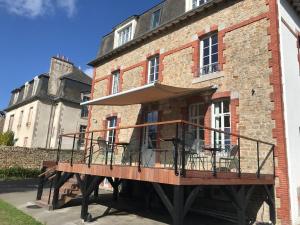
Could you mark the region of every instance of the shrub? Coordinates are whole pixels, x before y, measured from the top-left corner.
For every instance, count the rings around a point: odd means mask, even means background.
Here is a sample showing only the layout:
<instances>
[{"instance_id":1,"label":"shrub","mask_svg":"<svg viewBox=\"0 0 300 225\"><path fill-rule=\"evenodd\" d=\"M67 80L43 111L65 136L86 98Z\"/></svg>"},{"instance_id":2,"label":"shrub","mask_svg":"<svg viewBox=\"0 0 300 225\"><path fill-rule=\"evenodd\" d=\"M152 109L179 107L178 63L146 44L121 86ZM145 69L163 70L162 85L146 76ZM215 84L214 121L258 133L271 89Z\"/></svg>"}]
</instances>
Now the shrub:
<instances>
[{"instance_id":1,"label":"shrub","mask_svg":"<svg viewBox=\"0 0 300 225\"><path fill-rule=\"evenodd\" d=\"M0 146L13 146L15 141L14 140L14 133L12 131L8 131L4 133L0 133Z\"/></svg>"},{"instance_id":2,"label":"shrub","mask_svg":"<svg viewBox=\"0 0 300 225\"><path fill-rule=\"evenodd\" d=\"M18 167L12 167L10 168L0 168L0 179L15 178L37 178L40 173L41 173L40 170L36 169L29 169Z\"/></svg>"}]
</instances>

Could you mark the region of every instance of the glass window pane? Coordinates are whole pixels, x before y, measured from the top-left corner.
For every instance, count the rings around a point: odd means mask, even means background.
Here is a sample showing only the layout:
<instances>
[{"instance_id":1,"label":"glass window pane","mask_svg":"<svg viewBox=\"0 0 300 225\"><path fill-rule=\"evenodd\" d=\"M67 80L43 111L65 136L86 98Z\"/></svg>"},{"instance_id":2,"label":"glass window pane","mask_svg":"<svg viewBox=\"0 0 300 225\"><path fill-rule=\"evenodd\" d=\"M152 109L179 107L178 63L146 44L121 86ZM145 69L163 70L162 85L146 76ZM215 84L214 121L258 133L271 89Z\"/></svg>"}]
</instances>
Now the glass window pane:
<instances>
[{"instance_id":1,"label":"glass window pane","mask_svg":"<svg viewBox=\"0 0 300 225\"><path fill-rule=\"evenodd\" d=\"M227 114L224 118L224 126L225 128L229 128L230 126L230 116L228 115Z\"/></svg>"},{"instance_id":2,"label":"glass window pane","mask_svg":"<svg viewBox=\"0 0 300 225\"><path fill-rule=\"evenodd\" d=\"M211 52L212 50L212 54L213 54L218 52L218 45L213 45L212 48Z\"/></svg>"},{"instance_id":3,"label":"glass window pane","mask_svg":"<svg viewBox=\"0 0 300 225\"><path fill-rule=\"evenodd\" d=\"M210 53L210 49L208 48L204 48L203 51L203 57L209 56Z\"/></svg>"},{"instance_id":4,"label":"glass window pane","mask_svg":"<svg viewBox=\"0 0 300 225\"><path fill-rule=\"evenodd\" d=\"M224 101L223 104L223 112L226 113L230 112L230 108L229 105L230 107L229 101Z\"/></svg>"},{"instance_id":5,"label":"glass window pane","mask_svg":"<svg viewBox=\"0 0 300 225\"><path fill-rule=\"evenodd\" d=\"M212 65L214 63L218 63L218 54L213 54L211 60Z\"/></svg>"},{"instance_id":6,"label":"glass window pane","mask_svg":"<svg viewBox=\"0 0 300 225\"><path fill-rule=\"evenodd\" d=\"M204 48L209 47L209 38L207 38L203 40L203 46Z\"/></svg>"},{"instance_id":7,"label":"glass window pane","mask_svg":"<svg viewBox=\"0 0 300 225\"><path fill-rule=\"evenodd\" d=\"M211 37L212 42L212 46L213 45L218 43L218 38L217 34L215 34Z\"/></svg>"},{"instance_id":8,"label":"glass window pane","mask_svg":"<svg viewBox=\"0 0 300 225\"><path fill-rule=\"evenodd\" d=\"M203 60L203 66L208 65L210 64L209 57L204 57Z\"/></svg>"}]
</instances>

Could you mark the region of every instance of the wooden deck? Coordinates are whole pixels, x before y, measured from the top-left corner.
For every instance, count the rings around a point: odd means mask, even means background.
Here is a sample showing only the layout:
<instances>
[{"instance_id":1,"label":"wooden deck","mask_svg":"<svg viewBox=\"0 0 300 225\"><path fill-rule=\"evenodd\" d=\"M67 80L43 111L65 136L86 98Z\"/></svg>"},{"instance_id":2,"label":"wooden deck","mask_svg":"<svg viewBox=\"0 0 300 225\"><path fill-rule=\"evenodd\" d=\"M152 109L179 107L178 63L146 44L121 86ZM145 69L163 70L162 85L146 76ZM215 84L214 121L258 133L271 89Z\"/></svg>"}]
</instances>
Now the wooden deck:
<instances>
[{"instance_id":1,"label":"wooden deck","mask_svg":"<svg viewBox=\"0 0 300 225\"><path fill-rule=\"evenodd\" d=\"M164 184L179 185L270 185L274 184L274 175L269 175L261 174L259 179L255 174L243 173L240 178L237 173L223 172L219 172L215 178L211 171L198 171L186 170L186 177L176 176L174 170L170 169L158 168L144 168L142 167L140 173L137 166L118 166L116 165L111 169L109 165L96 165L94 164L89 167L85 164L75 164L74 163L72 167L69 163L59 163L56 168L57 171L73 173L86 174L92 175L94 176L111 177L123 179L133 180L151 182Z\"/></svg>"}]
</instances>

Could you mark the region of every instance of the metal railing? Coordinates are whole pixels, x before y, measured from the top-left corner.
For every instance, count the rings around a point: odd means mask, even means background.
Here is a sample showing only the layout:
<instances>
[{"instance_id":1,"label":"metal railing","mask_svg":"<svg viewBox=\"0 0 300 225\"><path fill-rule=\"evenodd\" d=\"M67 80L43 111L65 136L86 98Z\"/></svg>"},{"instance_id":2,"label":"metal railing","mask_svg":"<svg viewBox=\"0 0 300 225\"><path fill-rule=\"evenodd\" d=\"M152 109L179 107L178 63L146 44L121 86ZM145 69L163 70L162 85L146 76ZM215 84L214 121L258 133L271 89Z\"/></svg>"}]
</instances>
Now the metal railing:
<instances>
[{"instance_id":1,"label":"metal railing","mask_svg":"<svg viewBox=\"0 0 300 225\"><path fill-rule=\"evenodd\" d=\"M89 167L94 164L109 165L111 169L116 165L131 166L136 166L140 171L142 167L173 169L176 175L185 176L187 171L204 171L211 172L215 177L219 173L237 173L239 177L244 173L256 173L258 179L262 174L275 175L275 145L269 142L264 141L237 134L230 133L181 120L142 124L132 126L120 127L102 130L96 130L84 133L78 133L64 134L60 136L57 154L57 163L60 163L60 150L65 140L74 142L69 162L72 167L73 163L73 155L77 140L84 138L85 152L85 157L81 163L86 163ZM115 137L111 141L106 140L107 132L114 130Z\"/></svg>"}]
</instances>

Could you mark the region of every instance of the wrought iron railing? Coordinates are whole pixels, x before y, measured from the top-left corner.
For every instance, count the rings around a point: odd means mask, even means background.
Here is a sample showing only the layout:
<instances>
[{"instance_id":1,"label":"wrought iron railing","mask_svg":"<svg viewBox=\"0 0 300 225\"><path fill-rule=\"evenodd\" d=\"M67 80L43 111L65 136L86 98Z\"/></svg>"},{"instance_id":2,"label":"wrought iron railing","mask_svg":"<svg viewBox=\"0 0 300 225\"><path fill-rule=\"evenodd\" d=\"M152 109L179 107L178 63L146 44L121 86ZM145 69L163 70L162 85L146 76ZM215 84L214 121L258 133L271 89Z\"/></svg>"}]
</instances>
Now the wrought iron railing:
<instances>
[{"instance_id":1,"label":"wrought iron railing","mask_svg":"<svg viewBox=\"0 0 300 225\"><path fill-rule=\"evenodd\" d=\"M60 157L60 151L64 141L72 142L72 148L69 162L72 166L74 162L73 155L76 148L76 143L84 137L85 157L80 163L84 163L90 166L94 164L109 165L111 169L116 165L131 166L136 166L140 171L142 167L150 167L172 169L176 175L186 176L186 171L202 171L211 172L215 177L219 173L237 173L239 177L244 173L256 173L258 179L262 174L275 175L275 145L269 142L264 141L237 134L231 133L180 120L142 124L132 126L112 128L112 129L90 131L85 133L80 133L64 134L60 136L57 154L57 163L61 162ZM107 131L115 130L115 137L112 141L107 141ZM225 135L230 137L230 139L224 139ZM204 132L200 136L203 138L198 137L200 132Z\"/></svg>"}]
</instances>

